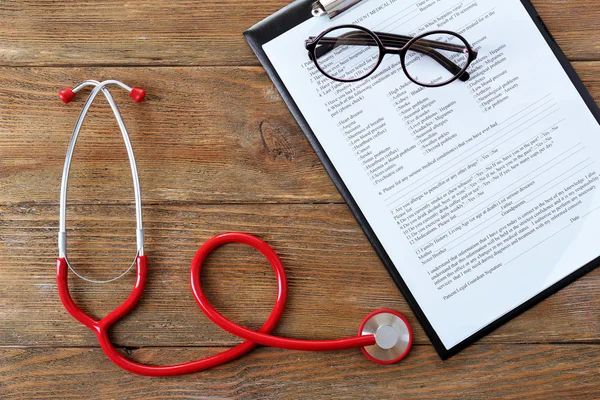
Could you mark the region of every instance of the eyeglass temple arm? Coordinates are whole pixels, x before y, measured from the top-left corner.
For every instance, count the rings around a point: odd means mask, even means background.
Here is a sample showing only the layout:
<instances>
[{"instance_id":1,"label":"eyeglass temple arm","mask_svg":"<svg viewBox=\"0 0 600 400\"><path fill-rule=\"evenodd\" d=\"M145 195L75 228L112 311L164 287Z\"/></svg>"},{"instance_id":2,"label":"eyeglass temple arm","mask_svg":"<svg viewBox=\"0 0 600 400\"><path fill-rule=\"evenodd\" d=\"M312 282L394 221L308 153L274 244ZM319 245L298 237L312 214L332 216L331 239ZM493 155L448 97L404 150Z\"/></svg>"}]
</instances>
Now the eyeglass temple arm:
<instances>
[{"instance_id":1,"label":"eyeglass temple arm","mask_svg":"<svg viewBox=\"0 0 600 400\"><path fill-rule=\"evenodd\" d=\"M403 35L384 33L378 32L374 32L380 39L385 46L399 47L398 45L404 46L415 37ZM465 45L461 45L444 42L425 39L419 39L418 42L420 45L430 47L436 49L456 52L463 53L465 49Z\"/></svg>"},{"instance_id":2,"label":"eyeglass temple arm","mask_svg":"<svg viewBox=\"0 0 600 400\"><path fill-rule=\"evenodd\" d=\"M377 32L373 32L382 42L387 47L404 47L406 44L414 38L409 36ZM319 42L333 41L333 44L339 43L341 38L344 40L344 44L356 44L352 41L357 41L361 39L366 39L369 43L362 42L357 44L367 44L374 45L369 34L365 32L351 32L335 38L322 38ZM436 49L463 53L465 49L465 46L445 42L423 39L419 39L418 44L424 47L429 47ZM309 37L309 42L313 42L316 37Z\"/></svg>"},{"instance_id":3,"label":"eyeglass temple arm","mask_svg":"<svg viewBox=\"0 0 600 400\"><path fill-rule=\"evenodd\" d=\"M435 48L462 53L466 50L464 46L442 42L423 39L418 44L411 47L413 50L431 57L450 72L456 75L463 69L435 50ZM355 45L376 45L369 34L353 32L336 38L322 38L319 42L321 46L315 50L316 57L319 58L333 50L338 44ZM403 47L413 38L409 36L381 33L376 33L385 47ZM465 71L458 79L464 82L470 78L470 74ZM309 41L314 40L316 37L310 37ZM477 52L473 51L476 58Z\"/></svg>"}]
</instances>

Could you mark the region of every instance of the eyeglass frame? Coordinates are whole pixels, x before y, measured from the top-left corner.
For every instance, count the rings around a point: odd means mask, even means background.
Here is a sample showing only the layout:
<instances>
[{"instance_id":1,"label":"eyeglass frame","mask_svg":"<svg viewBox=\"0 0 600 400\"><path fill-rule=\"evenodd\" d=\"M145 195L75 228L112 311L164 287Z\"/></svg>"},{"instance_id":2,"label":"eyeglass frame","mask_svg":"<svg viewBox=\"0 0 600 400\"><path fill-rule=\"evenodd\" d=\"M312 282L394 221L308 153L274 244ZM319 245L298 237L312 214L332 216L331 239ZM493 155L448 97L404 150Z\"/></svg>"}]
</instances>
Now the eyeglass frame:
<instances>
[{"instance_id":1,"label":"eyeglass frame","mask_svg":"<svg viewBox=\"0 0 600 400\"><path fill-rule=\"evenodd\" d=\"M387 54L399 55L402 67L405 74L409 80L418 85L431 88L444 86L453 82L467 74L465 81L471 77L466 71L470 66L478 57L478 51L473 49L467 40L459 33L447 30L438 30L428 31L416 36L412 37L402 35L388 34L403 40L407 40L406 44L400 48L386 47L380 37L379 34L359 25L349 24L330 27L317 36L309 37L305 42L305 47L309 53L309 57L321 73L332 80L344 83L356 82L367 78L373 74L379 67ZM329 74L322 69L317 60L316 52L319 41L331 32L340 29L357 29L366 33L374 39L377 44L379 51L379 57L377 62L373 68L368 73L361 77L347 80L337 78ZM455 36L463 42L467 51L468 59L461 71L456 74L450 79L442 83L430 84L419 82L410 75L406 67L405 57L408 51L412 45L423 38L435 34L445 34Z\"/></svg>"}]
</instances>

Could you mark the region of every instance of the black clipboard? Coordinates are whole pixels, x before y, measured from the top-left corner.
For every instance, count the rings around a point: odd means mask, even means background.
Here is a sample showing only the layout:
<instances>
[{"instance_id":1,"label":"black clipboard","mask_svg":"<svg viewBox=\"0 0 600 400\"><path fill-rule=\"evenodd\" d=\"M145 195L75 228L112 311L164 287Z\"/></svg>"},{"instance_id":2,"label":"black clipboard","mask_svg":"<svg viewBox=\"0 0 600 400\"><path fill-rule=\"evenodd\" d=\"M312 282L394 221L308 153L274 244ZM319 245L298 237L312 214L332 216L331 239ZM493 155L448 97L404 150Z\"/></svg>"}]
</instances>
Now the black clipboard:
<instances>
[{"instance_id":1,"label":"black clipboard","mask_svg":"<svg viewBox=\"0 0 600 400\"><path fill-rule=\"evenodd\" d=\"M307 138L368 239L424 329L440 357L444 360L449 358L548 297L593 270L600 265L600 256L493 322L453 347L449 349L445 347L385 250L351 194L313 132L264 51L263 45L298 25L313 17L311 13L313 0L297 0L260 22L243 33L245 38L276 87ZM520 0L525 8L594 117L600 125L600 109L549 31L530 0Z\"/></svg>"}]
</instances>

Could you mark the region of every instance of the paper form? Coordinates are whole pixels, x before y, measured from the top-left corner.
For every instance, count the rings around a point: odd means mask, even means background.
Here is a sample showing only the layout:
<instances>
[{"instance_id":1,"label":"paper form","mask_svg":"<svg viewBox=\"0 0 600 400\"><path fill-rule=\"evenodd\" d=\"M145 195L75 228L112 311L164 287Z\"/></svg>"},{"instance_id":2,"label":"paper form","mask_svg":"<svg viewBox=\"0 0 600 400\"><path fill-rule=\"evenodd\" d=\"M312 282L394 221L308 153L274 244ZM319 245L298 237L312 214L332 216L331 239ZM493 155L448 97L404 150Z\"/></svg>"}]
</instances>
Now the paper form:
<instances>
[{"instance_id":1,"label":"paper form","mask_svg":"<svg viewBox=\"0 0 600 400\"><path fill-rule=\"evenodd\" d=\"M314 17L263 46L265 52L445 347L451 348L600 255L600 197L597 190L600 149L600 127L519 0L490 0L468 1L444 0L369 0L333 21ZM307 56L303 41L331 26L351 23L381 32L414 35L434 29L456 30L479 51L479 58L470 66L471 80L437 88L423 88L407 80L397 55L388 55L373 76L355 83L338 83L322 75Z\"/></svg>"}]
</instances>

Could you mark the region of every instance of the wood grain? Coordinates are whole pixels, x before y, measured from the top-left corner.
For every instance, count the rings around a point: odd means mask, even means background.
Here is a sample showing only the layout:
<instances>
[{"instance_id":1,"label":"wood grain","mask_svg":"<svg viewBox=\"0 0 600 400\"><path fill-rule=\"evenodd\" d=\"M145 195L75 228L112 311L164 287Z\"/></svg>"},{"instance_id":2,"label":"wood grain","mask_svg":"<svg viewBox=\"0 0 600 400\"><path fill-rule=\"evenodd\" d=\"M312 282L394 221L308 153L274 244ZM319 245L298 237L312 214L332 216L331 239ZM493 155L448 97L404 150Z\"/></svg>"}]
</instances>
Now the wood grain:
<instances>
[{"instance_id":1,"label":"wood grain","mask_svg":"<svg viewBox=\"0 0 600 400\"><path fill-rule=\"evenodd\" d=\"M168 2L139 0L135 1L100 0L76 3L41 0L4 0L0 6L0 65L22 66L27 65L63 66L70 65L90 66L123 65L259 65L257 60L241 36L243 31L289 3L289 0L265 0L258 3L244 0L212 1L181 0ZM566 0L558 1L534 0L539 12L563 49L572 60L600 60L600 48L596 34L600 28L600 3L596 1Z\"/></svg>"},{"instance_id":2,"label":"wood grain","mask_svg":"<svg viewBox=\"0 0 600 400\"><path fill-rule=\"evenodd\" d=\"M134 314L113 329L113 338L118 344L130 346L230 345L238 340L213 325L196 306L189 288L189 264L200 244L215 234L235 230L253 233L270 243L280 255L288 273L290 292L288 306L277 333L302 338L332 338L354 334L360 322L369 312L382 307L396 309L406 314L415 328L416 343L430 343L345 205L226 205L204 206L182 205L152 205L145 208L146 250L150 259L151 272L146 294ZM0 263L10 296L4 298L0 328L1 345L22 346L95 346L95 336L71 318L63 309L56 294L55 275L57 207L53 206L24 206L0 207ZM558 293L484 339L488 343L578 342L600 343L600 269ZM127 267L134 255L135 243L133 209L129 207L110 205L82 205L69 207L69 253L73 265L92 278L107 279ZM225 315L242 324L258 329L270 311L276 291L274 279L267 262L255 251L240 245L230 245L218 251L209 261L205 284L211 299ZM76 278L71 280L76 301L86 310L101 318L123 301L131 289L133 274L111 285L88 285Z\"/></svg>"},{"instance_id":3,"label":"wood grain","mask_svg":"<svg viewBox=\"0 0 600 400\"><path fill-rule=\"evenodd\" d=\"M64 2L41 0L5 0L0 3L0 399L77 399L90 397L122 399L210 398L259 399L305 398L600 399L600 270L594 271L518 317L448 361L441 362L409 308L385 270L242 35L247 28L287 4L290 0L126 1L107 0ZM56 295L55 268L59 186L66 147L83 98L65 106L57 100L56 91L88 78L121 80L148 90L148 102L133 105L125 93L114 92L130 131L142 185L147 250L151 267L148 290L134 313L116 325L111 338L137 361L156 364L176 363L216 353L240 341L211 324L194 303L188 285L189 264L198 246L215 234L238 229L258 235L274 247L285 264L291 288L288 305L276 333L287 336L322 339L353 335L365 314L380 307L394 308L407 315L415 330L415 347L405 362L384 368L368 362L358 351L318 354L261 348L228 365L199 374L167 379L149 379L125 373L110 363L98 348L94 335L66 314ZM133 197L126 155L108 105L101 99L88 117L75 153L69 192L69 253L74 265L93 278L105 278L129 266L135 246ZM203 280L210 299L228 318L257 329L270 312L276 287L270 267L258 253L241 245L229 245L209 257ZM591 0L533 0L545 22L596 99L600 103L600 2ZM116 307L129 294L133 279L130 275L114 284L98 286L71 279L75 301L97 318Z\"/></svg>"},{"instance_id":4,"label":"wood grain","mask_svg":"<svg viewBox=\"0 0 600 400\"><path fill-rule=\"evenodd\" d=\"M0 141L0 182L2 203L33 202L56 203L66 148L85 96L66 106L58 100L57 90L92 77L99 80L117 78L148 90L147 102L135 105L124 92L114 91L128 128L137 160L144 202L176 201L211 202L340 202L341 198L323 169L318 159L262 68L130 68L88 69L0 68L0 117L4 126ZM128 202L132 200L131 175L120 133L107 103L102 99L91 111L85 123L75 151L70 178L70 202Z\"/></svg>"},{"instance_id":5,"label":"wood grain","mask_svg":"<svg viewBox=\"0 0 600 400\"><path fill-rule=\"evenodd\" d=\"M424 399L436 398L470 400L487 398L508 399L597 399L600 368L600 346L564 345L475 345L448 361L441 362L430 346L416 346L406 360L394 366L379 366L369 361L358 351L316 354L261 348L226 366L188 376L164 379L150 379L125 373L110 363L99 349L3 349L0 353L0 398L16 400L34 397L49 399L86 398L92 393L99 398L129 399L134 398L154 399L177 398L218 399L280 399L284 398L337 399L360 398L393 399L397 398ZM141 362L170 363L203 357L224 350L189 348L151 349L130 350L131 357Z\"/></svg>"},{"instance_id":6,"label":"wood grain","mask_svg":"<svg viewBox=\"0 0 600 400\"><path fill-rule=\"evenodd\" d=\"M149 93L147 101L141 104L132 103L125 93L115 92L129 129L137 160L144 201L151 204L169 201L204 203L233 203L274 202L279 203L338 202L342 200L309 144L278 95L273 85L261 68L0 68L0 117L4 126L0 141L0 204L27 202L56 204L66 147L84 99L78 99L68 106L59 102L56 95L58 89L92 77L99 79L118 78L133 85L145 86ZM100 101L87 118L76 148L70 178L69 201L75 203L130 203L133 199L129 166L118 128L106 103ZM596 101L600 101L600 62L574 64ZM226 100L220 93L227 93Z\"/></svg>"}]
</instances>

